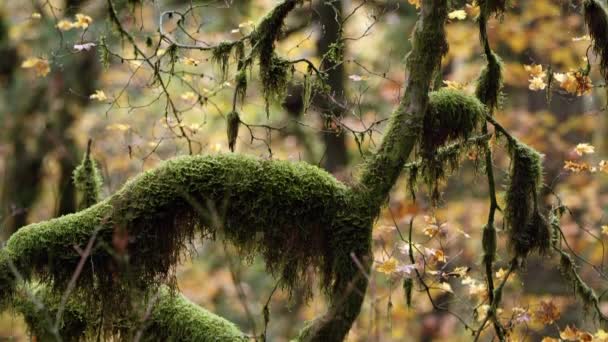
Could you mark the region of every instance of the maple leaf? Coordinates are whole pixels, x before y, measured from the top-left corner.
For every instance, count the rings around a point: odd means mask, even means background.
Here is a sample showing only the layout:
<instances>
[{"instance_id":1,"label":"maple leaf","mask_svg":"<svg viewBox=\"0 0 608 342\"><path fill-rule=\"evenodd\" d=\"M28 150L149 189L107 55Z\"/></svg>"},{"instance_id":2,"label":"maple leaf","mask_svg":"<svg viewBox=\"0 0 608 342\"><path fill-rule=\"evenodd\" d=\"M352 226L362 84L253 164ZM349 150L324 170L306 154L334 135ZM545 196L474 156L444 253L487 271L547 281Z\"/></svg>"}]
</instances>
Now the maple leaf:
<instances>
[{"instance_id":1,"label":"maple leaf","mask_svg":"<svg viewBox=\"0 0 608 342\"><path fill-rule=\"evenodd\" d=\"M529 89L535 91L542 90L546 88L546 84L542 77L536 77L536 76L529 80Z\"/></svg>"},{"instance_id":2,"label":"maple leaf","mask_svg":"<svg viewBox=\"0 0 608 342\"><path fill-rule=\"evenodd\" d=\"M408 0L409 4L414 5L418 10L421 6L421 0Z\"/></svg>"},{"instance_id":3,"label":"maple leaf","mask_svg":"<svg viewBox=\"0 0 608 342\"><path fill-rule=\"evenodd\" d=\"M68 20L62 19L64 20L60 20L55 26L57 26L55 27L62 31L66 31L70 30L75 27L73 23Z\"/></svg>"},{"instance_id":4,"label":"maple leaf","mask_svg":"<svg viewBox=\"0 0 608 342\"><path fill-rule=\"evenodd\" d=\"M574 149L576 153L580 156L581 156L584 154L593 154L595 151L595 147L587 143L579 143Z\"/></svg>"},{"instance_id":5,"label":"maple leaf","mask_svg":"<svg viewBox=\"0 0 608 342\"><path fill-rule=\"evenodd\" d=\"M28 68L33 68L35 71L36 76L41 77L43 77L47 75L50 71L50 66L48 60L40 58L32 57L30 57L23 62L21 66L23 68L30 69Z\"/></svg>"},{"instance_id":6,"label":"maple leaf","mask_svg":"<svg viewBox=\"0 0 608 342\"><path fill-rule=\"evenodd\" d=\"M463 20L466 19L467 15L467 13L463 10L454 10L448 14L448 18L451 19Z\"/></svg>"},{"instance_id":7,"label":"maple leaf","mask_svg":"<svg viewBox=\"0 0 608 342\"><path fill-rule=\"evenodd\" d=\"M73 25L73 26L78 28L85 29L89 27L89 26L93 21L93 20L90 16L82 14L83 13L79 13L75 15L76 19L76 21Z\"/></svg>"},{"instance_id":8,"label":"maple leaf","mask_svg":"<svg viewBox=\"0 0 608 342\"><path fill-rule=\"evenodd\" d=\"M538 309L534 313L534 317L536 321L545 325L548 325L559 319L560 315L559 309L555 305L552 301L541 301Z\"/></svg>"},{"instance_id":9,"label":"maple leaf","mask_svg":"<svg viewBox=\"0 0 608 342\"><path fill-rule=\"evenodd\" d=\"M528 72L531 77L539 77L541 78L545 76L542 65L538 64L534 64L530 65L524 65L524 69Z\"/></svg>"},{"instance_id":10,"label":"maple leaf","mask_svg":"<svg viewBox=\"0 0 608 342\"><path fill-rule=\"evenodd\" d=\"M396 259L391 257L392 258L390 258L383 262L377 267L377 271L378 271L385 274L391 275L397 272L398 263Z\"/></svg>"}]
</instances>

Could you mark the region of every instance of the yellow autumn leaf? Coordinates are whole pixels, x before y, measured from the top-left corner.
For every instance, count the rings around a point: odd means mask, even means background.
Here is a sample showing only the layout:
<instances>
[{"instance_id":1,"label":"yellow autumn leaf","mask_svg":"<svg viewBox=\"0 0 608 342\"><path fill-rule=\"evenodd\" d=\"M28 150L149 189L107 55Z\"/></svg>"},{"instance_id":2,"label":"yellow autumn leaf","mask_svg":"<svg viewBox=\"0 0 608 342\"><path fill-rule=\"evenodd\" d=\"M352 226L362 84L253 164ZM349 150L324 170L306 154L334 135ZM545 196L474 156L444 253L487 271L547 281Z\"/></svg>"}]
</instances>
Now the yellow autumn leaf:
<instances>
[{"instance_id":1,"label":"yellow autumn leaf","mask_svg":"<svg viewBox=\"0 0 608 342\"><path fill-rule=\"evenodd\" d=\"M90 16L82 14L83 13L79 13L74 17L76 17L76 21L73 25L78 28L85 29L93 22L93 20Z\"/></svg>"},{"instance_id":2,"label":"yellow autumn leaf","mask_svg":"<svg viewBox=\"0 0 608 342\"><path fill-rule=\"evenodd\" d=\"M62 31L66 31L70 30L75 27L73 23L68 20L62 19L64 20L60 20L56 25L57 28Z\"/></svg>"},{"instance_id":3,"label":"yellow autumn leaf","mask_svg":"<svg viewBox=\"0 0 608 342\"><path fill-rule=\"evenodd\" d=\"M444 80L443 81L444 85L445 84L448 89L461 90L465 88L465 84L456 81Z\"/></svg>"},{"instance_id":4,"label":"yellow autumn leaf","mask_svg":"<svg viewBox=\"0 0 608 342\"><path fill-rule=\"evenodd\" d=\"M565 329L561 331L560 332L560 337L562 340L571 341L577 341L578 339L578 333L579 333L578 329L575 328L577 327L570 327L570 325L567 325Z\"/></svg>"},{"instance_id":5,"label":"yellow autumn leaf","mask_svg":"<svg viewBox=\"0 0 608 342\"><path fill-rule=\"evenodd\" d=\"M408 0L409 4L414 5L418 10L421 6L421 0Z\"/></svg>"},{"instance_id":6,"label":"yellow autumn leaf","mask_svg":"<svg viewBox=\"0 0 608 342\"><path fill-rule=\"evenodd\" d=\"M529 89L535 91L541 90L545 89L546 85L545 81L541 78L543 77L533 77L533 78L529 80Z\"/></svg>"},{"instance_id":7,"label":"yellow autumn leaf","mask_svg":"<svg viewBox=\"0 0 608 342\"><path fill-rule=\"evenodd\" d=\"M451 19L463 20L466 19L467 15L467 13L463 10L454 10L448 14L448 18Z\"/></svg>"},{"instance_id":8,"label":"yellow autumn leaf","mask_svg":"<svg viewBox=\"0 0 608 342\"><path fill-rule=\"evenodd\" d=\"M47 75L50 71L50 65L48 61L48 60L40 58L33 57L29 57L31 58L26 59L21 65L22 68L29 69L31 68L35 70L35 74L39 77L43 77Z\"/></svg>"},{"instance_id":9,"label":"yellow autumn leaf","mask_svg":"<svg viewBox=\"0 0 608 342\"><path fill-rule=\"evenodd\" d=\"M507 271L505 269L501 268L495 273L496 278L500 280L504 279L507 274Z\"/></svg>"},{"instance_id":10,"label":"yellow autumn leaf","mask_svg":"<svg viewBox=\"0 0 608 342\"><path fill-rule=\"evenodd\" d=\"M542 65L538 64L534 64L530 65L524 65L524 68L528 73L531 77L542 77L546 74L544 73Z\"/></svg>"},{"instance_id":11,"label":"yellow autumn leaf","mask_svg":"<svg viewBox=\"0 0 608 342\"><path fill-rule=\"evenodd\" d=\"M32 13L30 17L32 18L30 19L41 19L41 14L37 12L33 13Z\"/></svg>"},{"instance_id":12,"label":"yellow autumn leaf","mask_svg":"<svg viewBox=\"0 0 608 342\"><path fill-rule=\"evenodd\" d=\"M105 101L108 99L104 91L102 90L96 90L95 93L90 95L89 98L101 102Z\"/></svg>"},{"instance_id":13,"label":"yellow autumn leaf","mask_svg":"<svg viewBox=\"0 0 608 342\"><path fill-rule=\"evenodd\" d=\"M394 274L397 270L398 263L396 259L392 257L383 262L377 267L377 271L381 272L382 273L390 275Z\"/></svg>"},{"instance_id":14,"label":"yellow autumn leaf","mask_svg":"<svg viewBox=\"0 0 608 342\"><path fill-rule=\"evenodd\" d=\"M606 173L608 173L608 161L604 160L601 160L598 165L599 171Z\"/></svg>"},{"instance_id":15,"label":"yellow autumn leaf","mask_svg":"<svg viewBox=\"0 0 608 342\"><path fill-rule=\"evenodd\" d=\"M595 147L587 143L579 143L574 149L576 153L580 156L584 155L585 154L593 154L595 151Z\"/></svg>"}]
</instances>

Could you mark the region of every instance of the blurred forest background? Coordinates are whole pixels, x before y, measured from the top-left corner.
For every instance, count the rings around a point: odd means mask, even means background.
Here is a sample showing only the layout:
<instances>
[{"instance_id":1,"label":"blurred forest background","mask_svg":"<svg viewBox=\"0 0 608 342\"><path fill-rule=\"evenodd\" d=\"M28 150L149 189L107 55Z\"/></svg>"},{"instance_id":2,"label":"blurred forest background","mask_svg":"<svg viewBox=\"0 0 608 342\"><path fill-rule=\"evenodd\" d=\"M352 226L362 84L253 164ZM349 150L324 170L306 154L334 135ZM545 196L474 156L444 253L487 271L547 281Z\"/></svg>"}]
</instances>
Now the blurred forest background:
<instances>
[{"instance_id":1,"label":"blurred forest background","mask_svg":"<svg viewBox=\"0 0 608 342\"><path fill-rule=\"evenodd\" d=\"M0 241L4 241L20 226L76 211L78 203L71 175L92 139L92 155L102 170L104 195L112 194L133 176L177 155L230 152L226 135L226 115L232 111L235 74L221 71L210 52L182 50L176 55L158 37L159 26L182 43L194 38L211 43L237 39L247 33L276 2L271 0L202 1L160 0L139 2L116 0L121 20L140 46L159 63L176 62L164 86L150 83L153 67L141 61L109 20L106 0L0 1ZM287 98L271 101L268 108L258 82L250 82L244 104L236 106L243 122L235 151L272 159L303 160L325 168L345 183L352 179L364 152L375 148L388 116L404 89L403 59L410 48L408 38L417 17L416 0L340 0L307 2L290 15L277 47L280 54L291 59L306 58L326 73L332 97L313 96L309 107L300 101L311 73L305 63L295 64ZM497 118L515 136L544 154L545 201L549 204L561 200L570 210L561 223L568 242L581 260L580 275L601 295L606 287L604 242L608 239L608 164L608 125L606 87L595 70L583 89L571 85L576 70L594 62L579 2L559 0L514 1L503 18L489 21L489 40L505 64L505 93ZM459 320L475 326L481 319L485 291L481 261L481 233L488 211L487 186L477 169L477 154L471 152L463 166L441 188L443 201L434 209L425 186L419 186L415 202L405 176L398 184L374 229L374 267L363 311L348 337L349 341L466 341L472 339ZM258 335L264 328L263 308L270 303L269 341L284 341L326 308L322 295L307 303L296 293L291 297L276 286L259 259L241 261L230 246L206 240L198 241L179 269L179 288L190 300L237 323L243 331ZM514 325L513 341L540 340L546 336L584 338L583 330L603 341L608 337L589 317L594 315L574 298L571 286L561 277L557 259L530 257L525 271L511 277L504 292L502 316ZM455 1L447 31L450 51L443 61L443 85L473 92L475 79L484 63L475 20L479 9L471 1ZM430 274L450 281L433 283L432 295L443 310L433 307L425 293L416 289L409 307L402 286L404 274L395 271L392 261L405 258L400 234L406 233L413 218L414 240L437 262ZM10 312L0 315L0 340L28 340L29 336L20 314ZM498 184L503 184L510 165L504 149L495 147ZM192 17L180 23L179 16L161 13L168 10L191 11ZM509 257L502 256L496 278L503 276ZM191 38L178 29L185 24ZM490 331L481 339L490 340Z\"/></svg>"}]
</instances>

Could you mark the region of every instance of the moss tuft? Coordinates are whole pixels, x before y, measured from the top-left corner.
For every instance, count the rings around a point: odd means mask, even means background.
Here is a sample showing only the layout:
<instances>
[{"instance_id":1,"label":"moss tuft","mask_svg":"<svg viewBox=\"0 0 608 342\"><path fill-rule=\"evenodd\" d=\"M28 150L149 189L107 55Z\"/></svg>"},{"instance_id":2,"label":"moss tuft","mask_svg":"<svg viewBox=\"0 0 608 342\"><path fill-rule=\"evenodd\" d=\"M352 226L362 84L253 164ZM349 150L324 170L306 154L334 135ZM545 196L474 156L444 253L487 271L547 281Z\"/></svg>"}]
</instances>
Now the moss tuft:
<instances>
[{"instance_id":1,"label":"moss tuft","mask_svg":"<svg viewBox=\"0 0 608 342\"><path fill-rule=\"evenodd\" d=\"M228 114L226 118L227 124L227 133L228 143L230 151L234 152L234 149L236 144L236 140L238 136L239 127L241 122L238 112L233 111Z\"/></svg>"},{"instance_id":2,"label":"moss tuft","mask_svg":"<svg viewBox=\"0 0 608 342\"><path fill-rule=\"evenodd\" d=\"M246 70L244 68L239 70L236 76L235 81L235 95L236 99L234 100L239 100L243 104L246 96L248 83L247 78Z\"/></svg>"},{"instance_id":3,"label":"moss tuft","mask_svg":"<svg viewBox=\"0 0 608 342\"><path fill-rule=\"evenodd\" d=\"M80 164L76 168L73 173L73 179L75 187L80 194L81 199L79 205L79 209L83 209L91 206L99 201L101 192L102 180L100 173L95 162L90 155L91 141L89 141L87 151Z\"/></svg>"},{"instance_id":4,"label":"moss tuft","mask_svg":"<svg viewBox=\"0 0 608 342\"><path fill-rule=\"evenodd\" d=\"M475 94L478 99L487 106L490 111L496 110L500 106L501 94L503 86L503 80L502 76L503 66L501 59L494 52L487 56L487 65L482 70L477 80L477 84Z\"/></svg>"},{"instance_id":5,"label":"moss tuft","mask_svg":"<svg viewBox=\"0 0 608 342\"><path fill-rule=\"evenodd\" d=\"M515 255L519 257L525 257L532 251L546 252L550 246L551 234L551 228L547 220L540 210L539 205L539 191L542 185L543 172L540 153L520 142L516 142L510 145L511 159L511 167L509 184L506 193L506 205L504 209L505 221L508 227L510 239L510 245Z\"/></svg>"},{"instance_id":6,"label":"moss tuft","mask_svg":"<svg viewBox=\"0 0 608 342\"><path fill-rule=\"evenodd\" d=\"M438 185L450 172L459 166L463 149L457 145L451 146L445 146L449 142L464 142L475 132L479 130L487 109L479 100L458 90L443 88L437 91L429 93L429 101L420 139L420 146L422 162L416 174L422 176L430 188L432 200L437 201L440 197Z\"/></svg>"},{"instance_id":7,"label":"moss tuft","mask_svg":"<svg viewBox=\"0 0 608 342\"><path fill-rule=\"evenodd\" d=\"M593 51L600 57L600 69L601 73L605 79L608 79L608 10L603 2L596 0L585 0L583 4L585 20L591 38L593 43Z\"/></svg>"}]
</instances>

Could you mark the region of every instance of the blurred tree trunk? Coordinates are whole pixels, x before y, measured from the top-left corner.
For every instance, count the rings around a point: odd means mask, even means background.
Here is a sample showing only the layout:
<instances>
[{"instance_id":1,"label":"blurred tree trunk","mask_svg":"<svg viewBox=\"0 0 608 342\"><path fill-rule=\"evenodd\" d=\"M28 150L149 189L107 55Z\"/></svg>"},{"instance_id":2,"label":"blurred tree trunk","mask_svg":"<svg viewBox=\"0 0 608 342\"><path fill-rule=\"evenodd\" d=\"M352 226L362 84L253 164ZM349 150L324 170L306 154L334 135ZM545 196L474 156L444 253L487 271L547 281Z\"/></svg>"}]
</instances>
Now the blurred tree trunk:
<instances>
[{"instance_id":1,"label":"blurred tree trunk","mask_svg":"<svg viewBox=\"0 0 608 342\"><path fill-rule=\"evenodd\" d=\"M7 238L15 231L28 223L28 214L38 197L42 183L44 158L51 153L56 157L59 165L58 185L58 196L53 215L59 216L76 211L75 189L72 180L72 173L80 158L76 143L69 130L89 101L88 95L94 92L94 85L99 73L98 59L95 51L87 51L64 57L60 66L35 86L34 91L25 91L32 86L15 74L7 83L7 96L5 100L9 109L9 117L4 120L3 130L6 144L12 156L6 165L5 178L0 200L2 204L2 216L6 218L3 227L3 238ZM74 16L81 4L82 0L68 0L66 4L66 17ZM2 50L7 49L10 43L7 39L0 39ZM19 63L14 63L12 74L19 67ZM31 95L23 99L23 94Z\"/></svg>"},{"instance_id":2,"label":"blurred tree trunk","mask_svg":"<svg viewBox=\"0 0 608 342\"><path fill-rule=\"evenodd\" d=\"M317 10L321 32L317 44L317 51L322 60L321 68L327 73L327 82L330 87L332 95L337 101L342 102L345 94L344 79L344 71L343 58L344 48L342 40L342 18L343 4L342 0L335 0L331 1L320 1L318 5ZM340 131L332 131L331 126L323 131L323 140L325 147L325 157L323 161L323 167L332 173L340 173L348 163L345 135ZM335 106L324 105L327 111L323 114L328 122L335 120L340 120L343 113L338 111Z\"/></svg>"}]
</instances>

